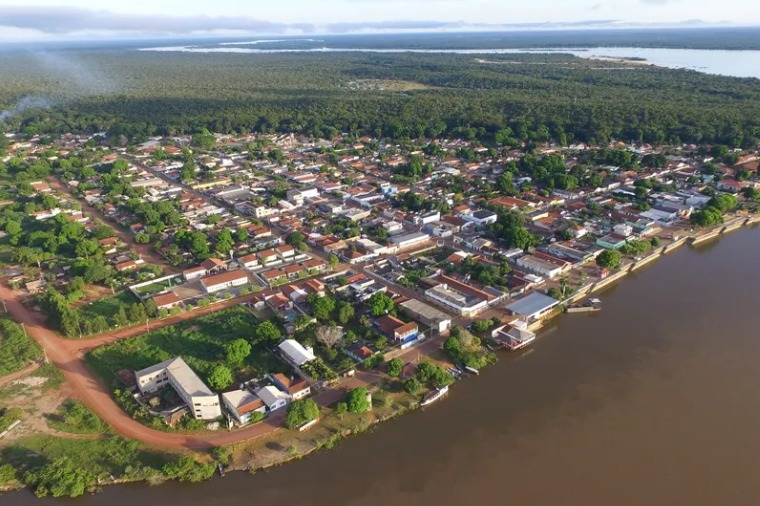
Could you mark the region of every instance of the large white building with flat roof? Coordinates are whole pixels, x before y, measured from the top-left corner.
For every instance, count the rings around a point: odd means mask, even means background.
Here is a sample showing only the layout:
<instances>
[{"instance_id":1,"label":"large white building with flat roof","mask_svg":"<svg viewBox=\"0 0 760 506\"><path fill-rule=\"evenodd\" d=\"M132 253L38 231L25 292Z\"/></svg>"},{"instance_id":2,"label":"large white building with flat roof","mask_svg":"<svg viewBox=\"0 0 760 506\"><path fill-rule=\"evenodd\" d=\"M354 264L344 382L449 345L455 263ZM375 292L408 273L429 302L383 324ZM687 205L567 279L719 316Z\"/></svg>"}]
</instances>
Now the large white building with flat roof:
<instances>
[{"instance_id":1,"label":"large white building with flat roof","mask_svg":"<svg viewBox=\"0 0 760 506\"><path fill-rule=\"evenodd\" d=\"M187 405L194 418L204 420L213 420L221 416L221 410L219 396L210 390L206 385L192 370L182 358L178 357L136 372L135 375L138 388L143 395L153 393L167 386L171 386Z\"/></svg>"}]
</instances>

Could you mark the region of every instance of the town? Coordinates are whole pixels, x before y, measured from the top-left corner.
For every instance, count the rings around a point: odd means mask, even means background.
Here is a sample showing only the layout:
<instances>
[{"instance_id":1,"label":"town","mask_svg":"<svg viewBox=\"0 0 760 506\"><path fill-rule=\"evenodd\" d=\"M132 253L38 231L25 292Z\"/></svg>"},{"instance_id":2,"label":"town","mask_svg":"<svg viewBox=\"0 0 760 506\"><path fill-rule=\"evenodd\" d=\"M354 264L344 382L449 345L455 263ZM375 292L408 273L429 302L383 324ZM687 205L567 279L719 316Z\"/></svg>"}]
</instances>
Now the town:
<instances>
[{"instance_id":1,"label":"town","mask_svg":"<svg viewBox=\"0 0 760 506\"><path fill-rule=\"evenodd\" d=\"M46 350L45 360L68 365L64 373L77 389L75 396L120 433L151 444L177 449L192 434L192 448L200 450L268 436L284 427L296 432L312 429L324 417L373 410L373 398L392 381L414 406L427 405L445 395L451 384L491 364L503 350L517 352L530 346L547 319L569 309L600 308L584 300L632 271L685 244L695 243L754 222L760 201L759 153L722 146L664 146L618 142L603 146L526 144L517 149L455 139L399 143L345 134L327 140L293 135L220 135L203 130L192 136L156 137L137 145L102 134L47 137L18 133L0 138L0 252L3 264L3 307Z\"/></svg>"}]
</instances>

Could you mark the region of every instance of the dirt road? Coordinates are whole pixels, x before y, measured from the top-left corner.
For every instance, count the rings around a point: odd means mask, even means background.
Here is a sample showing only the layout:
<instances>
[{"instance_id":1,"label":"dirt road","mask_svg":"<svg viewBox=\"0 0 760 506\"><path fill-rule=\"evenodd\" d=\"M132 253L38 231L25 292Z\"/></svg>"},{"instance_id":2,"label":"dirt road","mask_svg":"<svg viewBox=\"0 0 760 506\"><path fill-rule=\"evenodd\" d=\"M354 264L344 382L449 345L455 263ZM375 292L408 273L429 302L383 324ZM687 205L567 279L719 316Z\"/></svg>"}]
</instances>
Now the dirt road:
<instances>
[{"instance_id":1,"label":"dirt road","mask_svg":"<svg viewBox=\"0 0 760 506\"><path fill-rule=\"evenodd\" d=\"M10 383L19 379L34 371L39 368L41 364L38 362L34 362L29 364L20 370L5 376L0 377L0 387Z\"/></svg>"},{"instance_id":2,"label":"dirt road","mask_svg":"<svg viewBox=\"0 0 760 506\"><path fill-rule=\"evenodd\" d=\"M135 242L132 234L114 225L101 211L84 200L78 199L72 195L69 189L58 179L51 177L46 180L54 190L68 196L77 203L82 206L82 209L98 219L105 225L110 227L119 238L123 242L139 253L142 258L148 262L159 266L163 268L166 274L171 274L179 272L179 269L172 266L158 254L155 252L150 244L139 244Z\"/></svg>"},{"instance_id":3,"label":"dirt road","mask_svg":"<svg viewBox=\"0 0 760 506\"><path fill-rule=\"evenodd\" d=\"M115 432L122 436L138 440L151 445L164 448L202 450L257 438L268 435L281 428L284 413L275 414L262 423L231 432L223 431L213 434L193 435L173 434L151 429L134 420L128 415L114 402L106 385L91 372L77 354L68 348L67 342L45 327L43 317L27 308L17 300L16 294L7 287L0 285L0 297L5 299L8 311L17 322L25 324L28 334L38 342L47 352L49 360L61 370L72 389L76 398L84 403L113 428Z\"/></svg>"}]
</instances>

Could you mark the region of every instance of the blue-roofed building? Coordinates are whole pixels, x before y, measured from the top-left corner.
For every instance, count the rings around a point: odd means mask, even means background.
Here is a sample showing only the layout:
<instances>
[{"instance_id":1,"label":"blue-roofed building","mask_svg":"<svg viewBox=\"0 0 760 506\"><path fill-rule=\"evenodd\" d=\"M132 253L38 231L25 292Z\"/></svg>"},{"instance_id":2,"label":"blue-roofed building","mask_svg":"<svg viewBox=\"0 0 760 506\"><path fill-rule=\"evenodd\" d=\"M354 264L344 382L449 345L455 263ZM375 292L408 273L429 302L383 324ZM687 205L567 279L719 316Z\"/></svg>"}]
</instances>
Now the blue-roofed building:
<instances>
[{"instance_id":1,"label":"blue-roofed building","mask_svg":"<svg viewBox=\"0 0 760 506\"><path fill-rule=\"evenodd\" d=\"M507 309L516 315L526 318L540 318L560 304L560 301L539 292L534 292L526 296L507 306Z\"/></svg>"}]
</instances>

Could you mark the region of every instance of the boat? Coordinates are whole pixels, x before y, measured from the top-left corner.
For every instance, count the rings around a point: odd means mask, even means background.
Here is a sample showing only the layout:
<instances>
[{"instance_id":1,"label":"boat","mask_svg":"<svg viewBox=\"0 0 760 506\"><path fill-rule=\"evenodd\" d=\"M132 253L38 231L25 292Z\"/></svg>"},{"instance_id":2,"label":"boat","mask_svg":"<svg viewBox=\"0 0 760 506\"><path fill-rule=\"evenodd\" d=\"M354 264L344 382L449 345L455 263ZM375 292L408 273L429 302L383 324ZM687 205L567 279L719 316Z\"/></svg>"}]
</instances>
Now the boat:
<instances>
[{"instance_id":1,"label":"boat","mask_svg":"<svg viewBox=\"0 0 760 506\"><path fill-rule=\"evenodd\" d=\"M519 338L510 336L510 338L505 341L504 345L508 350L513 351L517 351L522 349L526 347L530 344L536 339L536 335L533 333L522 332Z\"/></svg>"},{"instance_id":2,"label":"boat","mask_svg":"<svg viewBox=\"0 0 760 506\"><path fill-rule=\"evenodd\" d=\"M465 366L465 370L470 373L476 375L480 375L479 370L473 367L467 366Z\"/></svg>"},{"instance_id":3,"label":"boat","mask_svg":"<svg viewBox=\"0 0 760 506\"><path fill-rule=\"evenodd\" d=\"M570 314L574 313L578 313L595 312L601 311L601 300L597 298L593 298L582 304L571 305L566 307L565 312Z\"/></svg>"},{"instance_id":4,"label":"boat","mask_svg":"<svg viewBox=\"0 0 760 506\"><path fill-rule=\"evenodd\" d=\"M438 400L447 394L449 390L449 386L445 386L437 389L435 391L431 392L425 396L421 402L421 407L427 406Z\"/></svg>"}]
</instances>

